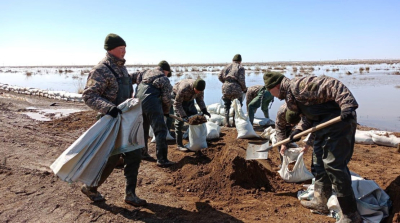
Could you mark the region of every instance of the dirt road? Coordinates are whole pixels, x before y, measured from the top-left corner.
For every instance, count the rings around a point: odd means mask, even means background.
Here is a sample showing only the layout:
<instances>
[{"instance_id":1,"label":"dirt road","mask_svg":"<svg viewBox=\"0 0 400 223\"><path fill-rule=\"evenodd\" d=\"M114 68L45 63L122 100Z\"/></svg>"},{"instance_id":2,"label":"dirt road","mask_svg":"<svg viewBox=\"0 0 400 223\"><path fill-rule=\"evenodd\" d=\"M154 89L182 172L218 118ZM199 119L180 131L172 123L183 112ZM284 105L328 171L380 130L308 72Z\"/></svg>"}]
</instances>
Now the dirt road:
<instances>
[{"instance_id":1,"label":"dirt road","mask_svg":"<svg viewBox=\"0 0 400 223\"><path fill-rule=\"evenodd\" d=\"M121 169L116 169L99 190L108 199L101 203L91 203L80 191L80 184L69 184L58 179L49 169L49 165L72 143L95 122L95 113L82 104L67 103L29 96L21 96L0 90L0 222L129 222L133 221L144 222L335 222L333 218L317 215L302 207L296 197L297 191L302 190L302 184L285 183L275 171L280 161L276 151L270 152L270 158L262 165L256 161L244 161L247 140L236 139L237 133L235 129L222 128L221 140L208 141L209 148L203 151L204 156L181 152L171 143L169 147L169 158L178 164L172 167L164 169L157 167L154 162L143 161L140 168L137 194L149 202L148 206L139 209L123 203L124 187L124 177ZM372 145L356 145L354 156L348 167L365 178L373 180L390 195L393 204L391 215L383 222L400 222L400 154L396 148ZM35 121L23 114L27 107L48 108L54 101L59 108L79 108L85 111L47 122ZM305 162L310 170L311 150L305 156ZM155 158L155 145L150 143L150 154Z\"/></svg>"}]
</instances>

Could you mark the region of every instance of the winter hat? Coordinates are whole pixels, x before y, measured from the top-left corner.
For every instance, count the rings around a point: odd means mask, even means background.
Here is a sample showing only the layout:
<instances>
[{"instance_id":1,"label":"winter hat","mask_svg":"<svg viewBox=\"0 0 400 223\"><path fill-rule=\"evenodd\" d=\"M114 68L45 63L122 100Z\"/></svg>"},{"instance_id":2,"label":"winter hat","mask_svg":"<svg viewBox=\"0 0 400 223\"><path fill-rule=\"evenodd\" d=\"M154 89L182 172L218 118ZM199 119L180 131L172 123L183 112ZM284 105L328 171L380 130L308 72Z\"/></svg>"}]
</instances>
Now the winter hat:
<instances>
[{"instance_id":1,"label":"winter hat","mask_svg":"<svg viewBox=\"0 0 400 223\"><path fill-rule=\"evenodd\" d=\"M158 66L160 66L162 70L166 71L170 71L171 72L170 66L167 61L163 60L159 62Z\"/></svg>"},{"instance_id":2,"label":"winter hat","mask_svg":"<svg viewBox=\"0 0 400 223\"><path fill-rule=\"evenodd\" d=\"M104 49L108 51L113 49L119 46L126 46L126 44L124 40L119 36L116 34L111 33L107 35L104 44Z\"/></svg>"},{"instance_id":3,"label":"winter hat","mask_svg":"<svg viewBox=\"0 0 400 223\"><path fill-rule=\"evenodd\" d=\"M194 88L198 90L199 91L204 91L206 84L206 82L202 79L197 79L194 83Z\"/></svg>"},{"instance_id":4,"label":"winter hat","mask_svg":"<svg viewBox=\"0 0 400 223\"><path fill-rule=\"evenodd\" d=\"M269 71L265 73L263 77L265 85L265 86L267 89L271 89L275 87L276 85L280 84L282 80L284 77L284 75L278 72L275 72Z\"/></svg>"},{"instance_id":5,"label":"winter hat","mask_svg":"<svg viewBox=\"0 0 400 223\"><path fill-rule=\"evenodd\" d=\"M292 124L298 124L296 123L300 122L300 116L298 112L295 112L291 110L287 109L286 111L285 118L287 123Z\"/></svg>"},{"instance_id":6,"label":"winter hat","mask_svg":"<svg viewBox=\"0 0 400 223\"><path fill-rule=\"evenodd\" d=\"M240 54L236 54L233 58L232 61L237 61L241 62L242 60L242 58Z\"/></svg>"}]
</instances>

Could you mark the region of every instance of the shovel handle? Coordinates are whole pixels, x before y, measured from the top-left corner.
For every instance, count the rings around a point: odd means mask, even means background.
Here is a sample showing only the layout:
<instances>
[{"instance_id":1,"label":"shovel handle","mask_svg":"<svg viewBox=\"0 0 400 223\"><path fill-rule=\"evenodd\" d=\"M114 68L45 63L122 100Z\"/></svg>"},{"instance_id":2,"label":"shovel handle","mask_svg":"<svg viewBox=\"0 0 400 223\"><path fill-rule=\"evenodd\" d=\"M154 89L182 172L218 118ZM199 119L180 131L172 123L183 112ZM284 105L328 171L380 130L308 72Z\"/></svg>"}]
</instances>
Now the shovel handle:
<instances>
[{"instance_id":1,"label":"shovel handle","mask_svg":"<svg viewBox=\"0 0 400 223\"><path fill-rule=\"evenodd\" d=\"M320 124L314 127L308 129L295 135L294 135L293 139L297 139L302 137L303 136L308 134L319 130L341 121L341 117L339 116L337 117L332 119L326 122ZM271 146L266 149L258 151L259 152L267 151L275 147L277 147L288 143L291 141L290 138L285 139Z\"/></svg>"},{"instance_id":2,"label":"shovel handle","mask_svg":"<svg viewBox=\"0 0 400 223\"><path fill-rule=\"evenodd\" d=\"M170 114L169 113L169 117L170 117L179 121L180 121L184 122L183 119L177 116Z\"/></svg>"}]
</instances>

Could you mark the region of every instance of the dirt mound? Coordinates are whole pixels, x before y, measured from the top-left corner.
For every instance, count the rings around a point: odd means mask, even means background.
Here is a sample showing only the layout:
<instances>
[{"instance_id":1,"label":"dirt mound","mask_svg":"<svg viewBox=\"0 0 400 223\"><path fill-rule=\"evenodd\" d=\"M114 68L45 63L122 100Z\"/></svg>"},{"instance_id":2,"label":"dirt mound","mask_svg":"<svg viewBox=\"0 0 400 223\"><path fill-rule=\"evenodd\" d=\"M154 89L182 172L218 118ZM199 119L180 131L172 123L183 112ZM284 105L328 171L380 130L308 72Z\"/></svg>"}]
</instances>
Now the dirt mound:
<instances>
[{"instance_id":1,"label":"dirt mound","mask_svg":"<svg viewBox=\"0 0 400 223\"><path fill-rule=\"evenodd\" d=\"M84 111L82 112L78 112L68 116L57 119L54 119L50 121L40 123L40 125L46 128L49 128L56 131L67 131L83 129L87 129L97 121L96 114L97 116L97 112L93 111Z\"/></svg>"},{"instance_id":2,"label":"dirt mound","mask_svg":"<svg viewBox=\"0 0 400 223\"><path fill-rule=\"evenodd\" d=\"M275 179L276 173L272 171L270 165L262 166L258 161L245 161L245 148L247 148L247 141L241 139L231 140L236 137L236 132L230 130L223 139L224 142L219 141L211 142L208 149L204 150L204 154L196 159L198 163L190 163L189 159L181 163L181 167L177 167L178 170L175 173L175 183L182 192L191 192L197 193L198 197L216 200L220 199L225 200L227 196L232 196L233 193L250 193L245 190L263 191L270 192L275 191L276 183Z\"/></svg>"},{"instance_id":3,"label":"dirt mound","mask_svg":"<svg viewBox=\"0 0 400 223\"><path fill-rule=\"evenodd\" d=\"M391 213L394 213L394 215L389 217L385 222L400 222L400 179L400 175L386 188L385 192L389 195L392 202L393 202L392 207ZM390 217L393 217L392 221L391 221Z\"/></svg>"}]
</instances>

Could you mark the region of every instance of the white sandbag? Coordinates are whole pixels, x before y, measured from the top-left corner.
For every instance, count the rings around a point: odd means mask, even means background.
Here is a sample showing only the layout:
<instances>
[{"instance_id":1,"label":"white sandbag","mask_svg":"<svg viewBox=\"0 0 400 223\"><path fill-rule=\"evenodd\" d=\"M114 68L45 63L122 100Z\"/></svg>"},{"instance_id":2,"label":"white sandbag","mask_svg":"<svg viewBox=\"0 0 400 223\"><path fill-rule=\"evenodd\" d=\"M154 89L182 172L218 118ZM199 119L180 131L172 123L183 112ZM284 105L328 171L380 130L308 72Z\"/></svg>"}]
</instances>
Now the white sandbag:
<instances>
[{"instance_id":1,"label":"white sandbag","mask_svg":"<svg viewBox=\"0 0 400 223\"><path fill-rule=\"evenodd\" d=\"M207 111L211 114L219 114L219 112L221 105L220 103L215 103L207 106Z\"/></svg>"},{"instance_id":2,"label":"white sandbag","mask_svg":"<svg viewBox=\"0 0 400 223\"><path fill-rule=\"evenodd\" d=\"M233 117L229 117L229 124L232 125L233 125L234 119ZM226 123L225 117L223 117L222 121L222 125L225 125Z\"/></svg>"},{"instance_id":3,"label":"white sandbag","mask_svg":"<svg viewBox=\"0 0 400 223\"><path fill-rule=\"evenodd\" d=\"M302 148L298 148L299 147L295 148L290 148L286 149L284 155L287 156L289 163L291 163L296 162L296 161L298 157L301 152L300 153L301 149Z\"/></svg>"},{"instance_id":4,"label":"white sandbag","mask_svg":"<svg viewBox=\"0 0 400 223\"><path fill-rule=\"evenodd\" d=\"M259 118L255 117L253 121L253 124L261 126L270 126L275 125L275 122L272 120L268 118Z\"/></svg>"},{"instance_id":5,"label":"white sandbag","mask_svg":"<svg viewBox=\"0 0 400 223\"><path fill-rule=\"evenodd\" d=\"M244 115L238 99L234 99L236 100L233 100L232 106L235 110L235 118L234 116L236 128L238 132L238 136L237 137L238 139L249 138L253 138L257 137L258 138L259 136L254 130L252 125L248 117Z\"/></svg>"},{"instance_id":6,"label":"white sandbag","mask_svg":"<svg viewBox=\"0 0 400 223\"><path fill-rule=\"evenodd\" d=\"M224 116L222 116L218 114L211 114L211 117L206 116L206 117L209 123L210 122L214 123L220 126L223 124L224 120Z\"/></svg>"},{"instance_id":7,"label":"white sandbag","mask_svg":"<svg viewBox=\"0 0 400 223\"><path fill-rule=\"evenodd\" d=\"M398 147L398 146L400 143L400 138L394 136L392 132L378 131L370 131L371 133L372 139L375 144L387 146L392 147Z\"/></svg>"},{"instance_id":8,"label":"white sandbag","mask_svg":"<svg viewBox=\"0 0 400 223\"><path fill-rule=\"evenodd\" d=\"M140 126L130 122L140 121L142 114L141 105L137 99L129 99L117 106L123 113L115 118L105 115L83 134L67 149L60 155L50 167L56 175L60 177L63 181L72 182L80 181L90 186L96 186L100 178L101 174L110 155L122 152L127 152L144 147L143 133L143 131ZM120 126L123 119L125 125L134 127L133 129L125 128L121 130ZM120 130L122 135L119 136ZM143 144L134 144L136 143L143 143ZM118 138L118 144L116 142Z\"/></svg>"},{"instance_id":9,"label":"white sandbag","mask_svg":"<svg viewBox=\"0 0 400 223\"><path fill-rule=\"evenodd\" d=\"M206 138L207 140L218 139L220 135L220 127L219 125L212 122L207 122L206 125L207 130L207 134Z\"/></svg>"},{"instance_id":10,"label":"white sandbag","mask_svg":"<svg viewBox=\"0 0 400 223\"><path fill-rule=\"evenodd\" d=\"M201 149L207 148L207 144L206 140L207 134L207 128L205 123L198 125L189 125L189 143L185 145L186 148L192 151L197 151Z\"/></svg>"},{"instance_id":11,"label":"white sandbag","mask_svg":"<svg viewBox=\"0 0 400 223\"><path fill-rule=\"evenodd\" d=\"M281 178L287 182L301 182L312 179L314 177L311 172L307 170L306 166L304 165L303 154L305 153L300 153L297 158L297 160L294 167L290 172L289 168L288 170L289 160L287 156L283 156L283 160L281 169L277 172L280 174Z\"/></svg>"},{"instance_id":12,"label":"white sandbag","mask_svg":"<svg viewBox=\"0 0 400 223\"><path fill-rule=\"evenodd\" d=\"M276 130L270 126L271 127L266 128L262 134L261 132L261 136L260 134L261 138L262 138L270 140L272 134L276 132Z\"/></svg>"},{"instance_id":13,"label":"white sandbag","mask_svg":"<svg viewBox=\"0 0 400 223\"><path fill-rule=\"evenodd\" d=\"M223 105L222 105L219 110L219 114L225 117L225 109ZM233 102L229 112L229 117L233 117L234 113Z\"/></svg>"},{"instance_id":14,"label":"white sandbag","mask_svg":"<svg viewBox=\"0 0 400 223\"><path fill-rule=\"evenodd\" d=\"M155 143L156 141L156 139L152 128L150 125L149 132L149 137L152 137L151 143ZM175 140L175 138L171 136L170 132L167 129L167 135L166 140L169 141ZM164 121L167 122L167 118L165 117L164 116Z\"/></svg>"},{"instance_id":15,"label":"white sandbag","mask_svg":"<svg viewBox=\"0 0 400 223\"><path fill-rule=\"evenodd\" d=\"M371 132L369 131L356 130L355 137L355 143L360 144L374 144L374 141L373 143Z\"/></svg>"}]
</instances>

